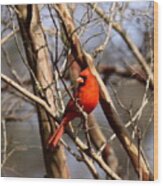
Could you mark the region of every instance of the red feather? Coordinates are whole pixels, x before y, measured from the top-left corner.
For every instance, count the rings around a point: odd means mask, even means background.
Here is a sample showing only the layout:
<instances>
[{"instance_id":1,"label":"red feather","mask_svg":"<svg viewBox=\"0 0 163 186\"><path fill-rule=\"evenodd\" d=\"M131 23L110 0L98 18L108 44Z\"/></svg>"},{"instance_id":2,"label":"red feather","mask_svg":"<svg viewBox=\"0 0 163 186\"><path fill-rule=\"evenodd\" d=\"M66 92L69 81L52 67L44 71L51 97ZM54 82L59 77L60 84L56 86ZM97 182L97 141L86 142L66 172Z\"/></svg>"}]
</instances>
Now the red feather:
<instances>
[{"instance_id":1,"label":"red feather","mask_svg":"<svg viewBox=\"0 0 163 186\"><path fill-rule=\"evenodd\" d=\"M93 111L93 110L96 106L98 104L99 98L99 88L98 83L95 77L87 67L86 69L82 71L77 79L78 82L80 82L77 90L74 95L74 97L78 102L78 104L82 107L84 111L88 114ZM64 112L63 118L59 126L54 133L50 138L48 142L48 144L49 146L54 148L58 143L64 132L64 130L68 123L70 121L77 117L81 117L81 115L72 99L71 98L66 107L65 114Z\"/></svg>"}]
</instances>

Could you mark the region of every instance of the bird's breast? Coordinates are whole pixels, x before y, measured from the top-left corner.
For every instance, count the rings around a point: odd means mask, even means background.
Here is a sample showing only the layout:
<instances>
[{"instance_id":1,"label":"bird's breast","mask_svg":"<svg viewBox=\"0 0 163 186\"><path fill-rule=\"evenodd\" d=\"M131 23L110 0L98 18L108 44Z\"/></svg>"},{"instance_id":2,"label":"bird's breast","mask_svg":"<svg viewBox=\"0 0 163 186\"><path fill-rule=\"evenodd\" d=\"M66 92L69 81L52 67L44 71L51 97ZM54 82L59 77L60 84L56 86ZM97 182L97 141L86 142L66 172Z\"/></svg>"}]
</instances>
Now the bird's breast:
<instances>
[{"instance_id":1,"label":"bird's breast","mask_svg":"<svg viewBox=\"0 0 163 186\"><path fill-rule=\"evenodd\" d=\"M80 106L84 109L83 110L89 114L94 109L98 103L99 99L99 94L98 94L95 92L89 92L89 90L87 91L81 92L79 96L79 102Z\"/></svg>"}]
</instances>

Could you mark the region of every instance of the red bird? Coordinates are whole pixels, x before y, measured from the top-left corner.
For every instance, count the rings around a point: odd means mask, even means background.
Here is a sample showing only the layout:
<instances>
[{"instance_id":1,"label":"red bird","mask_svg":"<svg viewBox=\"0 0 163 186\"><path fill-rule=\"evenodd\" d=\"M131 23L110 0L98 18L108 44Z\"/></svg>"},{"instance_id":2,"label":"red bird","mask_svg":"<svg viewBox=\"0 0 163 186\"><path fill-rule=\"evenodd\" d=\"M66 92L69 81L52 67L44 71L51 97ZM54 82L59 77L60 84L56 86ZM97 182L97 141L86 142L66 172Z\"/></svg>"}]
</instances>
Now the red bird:
<instances>
[{"instance_id":1,"label":"red bird","mask_svg":"<svg viewBox=\"0 0 163 186\"><path fill-rule=\"evenodd\" d=\"M74 98L77 102L83 109L87 114L88 114L93 111L93 110L96 106L98 104L99 98L99 88L98 83L95 76L92 74L89 68L87 68L81 72L79 76L76 80L79 84L77 90L74 94ZM55 148L58 143L64 132L64 130L68 123L70 121L77 117L81 117L82 116L72 99L71 98L67 105L61 122L59 126L54 133L50 138L48 142L48 144L49 146Z\"/></svg>"}]
</instances>

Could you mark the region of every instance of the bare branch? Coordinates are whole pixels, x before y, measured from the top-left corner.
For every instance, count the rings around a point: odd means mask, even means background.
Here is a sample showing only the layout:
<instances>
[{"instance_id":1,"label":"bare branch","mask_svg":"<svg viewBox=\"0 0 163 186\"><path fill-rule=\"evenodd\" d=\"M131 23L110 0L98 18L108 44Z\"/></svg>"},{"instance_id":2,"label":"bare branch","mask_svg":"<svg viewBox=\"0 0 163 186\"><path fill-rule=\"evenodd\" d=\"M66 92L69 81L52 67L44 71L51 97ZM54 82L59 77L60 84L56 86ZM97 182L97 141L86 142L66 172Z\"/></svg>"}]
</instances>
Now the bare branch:
<instances>
[{"instance_id":1,"label":"bare branch","mask_svg":"<svg viewBox=\"0 0 163 186\"><path fill-rule=\"evenodd\" d=\"M9 34L1 39L1 45L5 44L12 36L13 38L13 34L14 36L19 30L19 28L15 28L17 29L13 31Z\"/></svg>"},{"instance_id":2,"label":"bare branch","mask_svg":"<svg viewBox=\"0 0 163 186\"><path fill-rule=\"evenodd\" d=\"M21 93L28 98L33 101L37 103L43 107L50 115L55 118L55 115L48 106L46 102L37 96L36 96L25 89L16 83L5 75L3 74L1 74L1 76L2 80L6 82L6 83L10 85Z\"/></svg>"}]
</instances>

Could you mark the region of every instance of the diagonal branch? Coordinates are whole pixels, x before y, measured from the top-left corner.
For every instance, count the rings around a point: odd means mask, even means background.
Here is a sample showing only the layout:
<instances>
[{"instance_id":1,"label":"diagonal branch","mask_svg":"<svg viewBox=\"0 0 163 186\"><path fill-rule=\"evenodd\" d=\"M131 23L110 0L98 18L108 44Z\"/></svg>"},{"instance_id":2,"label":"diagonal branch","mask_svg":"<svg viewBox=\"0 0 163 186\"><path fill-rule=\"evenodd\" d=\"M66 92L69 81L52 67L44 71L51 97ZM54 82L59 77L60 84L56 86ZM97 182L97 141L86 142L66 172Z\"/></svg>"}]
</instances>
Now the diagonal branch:
<instances>
[{"instance_id":1,"label":"diagonal branch","mask_svg":"<svg viewBox=\"0 0 163 186\"><path fill-rule=\"evenodd\" d=\"M14 81L5 75L3 74L1 74L1 79L11 86L17 90L26 97L36 103L43 107L54 119L55 117L55 116L51 109L44 100L43 100L37 96L36 96L24 88L22 87Z\"/></svg>"},{"instance_id":2,"label":"diagonal branch","mask_svg":"<svg viewBox=\"0 0 163 186\"><path fill-rule=\"evenodd\" d=\"M18 32L19 32L19 28L16 28L15 30L10 33L6 36L2 38L0 42L1 44L2 45L6 43L11 37L12 39L12 36Z\"/></svg>"}]
</instances>

